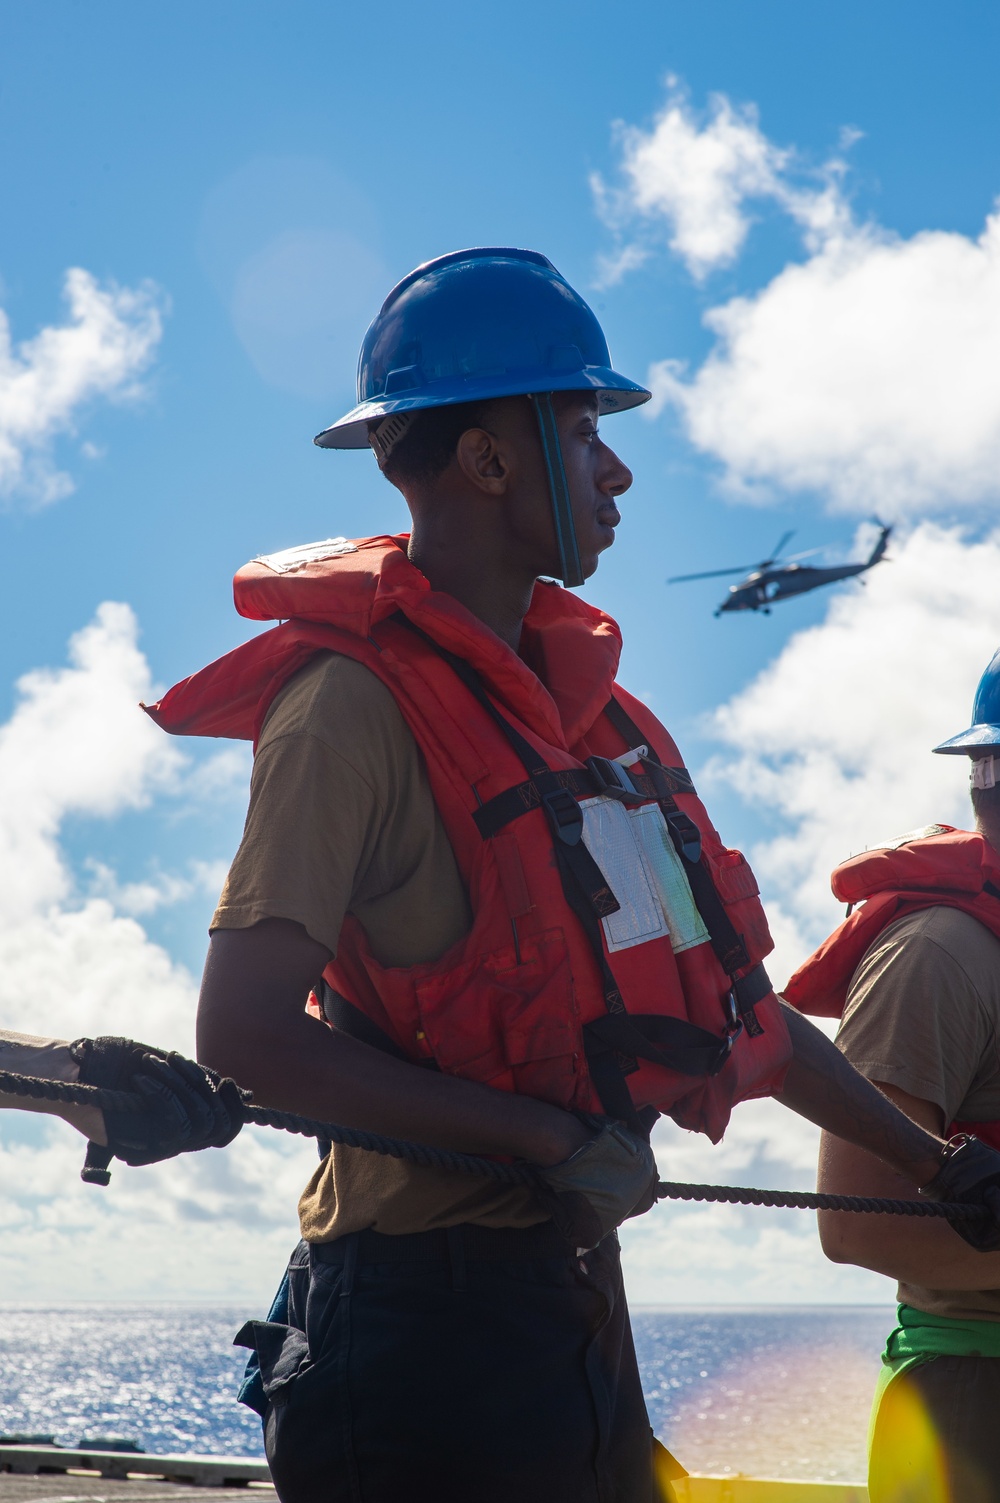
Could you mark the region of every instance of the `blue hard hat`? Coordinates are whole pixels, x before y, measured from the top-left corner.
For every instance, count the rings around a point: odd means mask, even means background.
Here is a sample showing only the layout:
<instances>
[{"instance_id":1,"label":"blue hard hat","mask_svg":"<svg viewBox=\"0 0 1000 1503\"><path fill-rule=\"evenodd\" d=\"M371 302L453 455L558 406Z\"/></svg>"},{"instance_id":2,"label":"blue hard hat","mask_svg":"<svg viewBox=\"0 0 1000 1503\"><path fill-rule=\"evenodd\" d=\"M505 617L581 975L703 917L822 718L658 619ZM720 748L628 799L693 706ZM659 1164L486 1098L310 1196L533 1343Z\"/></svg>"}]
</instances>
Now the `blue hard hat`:
<instances>
[{"instance_id":1,"label":"blue hard hat","mask_svg":"<svg viewBox=\"0 0 1000 1503\"><path fill-rule=\"evenodd\" d=\"M932 749L937 753L964 754L975 757L1000 750L1000 650L994 656L979 681L972 709L972 723L969 728Z\"/></svg>"},{"instance_id":2,"label":"blue hard hat","mask_svg":"<svg viewBox=\"0 0 1000 1503\"><path fill-rule=\"evenodd\" d=\"M602 414L627 409L650 400L650 391L614 371L604 334L592 310L540 252L509 248L477 248L447 254L418 267L394 287L365 335L359 359L356 406L313 440L322 448L367 448L369 423L392 414L498 397L586 389L597 393Z\"/></svg>"}]
</instances>

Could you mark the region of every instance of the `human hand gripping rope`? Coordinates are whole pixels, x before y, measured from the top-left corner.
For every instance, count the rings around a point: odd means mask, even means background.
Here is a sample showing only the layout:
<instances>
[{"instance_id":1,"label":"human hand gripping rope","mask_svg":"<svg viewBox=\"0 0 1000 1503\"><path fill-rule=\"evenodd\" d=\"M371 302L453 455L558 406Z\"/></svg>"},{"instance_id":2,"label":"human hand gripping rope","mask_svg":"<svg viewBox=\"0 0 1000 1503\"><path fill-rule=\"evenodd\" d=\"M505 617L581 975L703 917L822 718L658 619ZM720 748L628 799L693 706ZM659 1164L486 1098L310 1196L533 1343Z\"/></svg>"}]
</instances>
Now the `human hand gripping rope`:
<instances>
[{"instance_id":1,"label":"human hand gripping rope","mask_svg":"<svg viewBox=\"0 0 1000 1503\"><path fill-rule=\"evenodd\" d=\"M572 1242L592 1244L630 1215L639 1215L659 1199L945 1218L972 1245L983 1252L1000 1249L1000 1153L963 1134L949 1142L938 1176L920 1192L927 1198L907 1200L656 1181L651 1150L620 1125L594 1116L595 1138L563 1164L545 1168L433 1147L253 1104L251 1093L174 1051L167 1053L130 1040L111 1038L79 1039L71 1047L80 1067L79 1084L0 1071L0 1093L96 1107L104 1113L108 1145L89 1144L81 1179L107 1186L113 1157L136 1167L205 1148L227 1146L249 1122L424 1165L532 1187ZM626 1179L625 1198L636 1197L623 1211L603 1196L600 1186L608 1167Z\"/></svg>"}]
</instances>

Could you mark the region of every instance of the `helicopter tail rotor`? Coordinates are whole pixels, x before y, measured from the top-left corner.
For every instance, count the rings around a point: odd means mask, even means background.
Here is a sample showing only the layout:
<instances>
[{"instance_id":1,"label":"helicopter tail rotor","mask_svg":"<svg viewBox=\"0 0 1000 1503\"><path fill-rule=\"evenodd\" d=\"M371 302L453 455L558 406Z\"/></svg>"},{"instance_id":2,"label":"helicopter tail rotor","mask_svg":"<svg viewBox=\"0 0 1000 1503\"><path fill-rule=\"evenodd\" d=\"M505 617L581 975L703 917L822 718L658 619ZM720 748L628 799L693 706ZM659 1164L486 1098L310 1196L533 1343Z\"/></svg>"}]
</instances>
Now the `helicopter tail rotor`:
<instances>
[{"instance_id":1,"label":"helicopter tail rotor","mask_svg":"<svg viewBox=\"0 0 1000 1503\"><path fill-rule=\"evenodd\" d=\"M892 525L883 523L878 517L873 516L872 520L880 529L880 535L867 562L867 566L870 567L880 562L884 559L889 540L893 530Z\"/></svg>"}]
</instances>

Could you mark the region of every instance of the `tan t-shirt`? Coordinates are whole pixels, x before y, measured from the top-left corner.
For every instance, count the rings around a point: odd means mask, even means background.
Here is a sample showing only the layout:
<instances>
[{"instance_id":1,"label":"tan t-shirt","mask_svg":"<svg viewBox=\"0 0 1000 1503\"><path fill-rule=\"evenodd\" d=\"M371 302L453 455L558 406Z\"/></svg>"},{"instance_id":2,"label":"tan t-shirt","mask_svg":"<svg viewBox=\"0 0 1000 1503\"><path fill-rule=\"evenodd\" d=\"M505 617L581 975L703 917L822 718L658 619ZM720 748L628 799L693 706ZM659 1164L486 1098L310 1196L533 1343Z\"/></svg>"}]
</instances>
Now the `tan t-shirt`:
<instances>
[{"instance_id":1,"label":"tan t-shirt","mask_svg":"<svg viewBox=\"0 0 1000 1503\"><path fill-rule=\"evenodd\" d=\"M988 1121L1000 1119L1000 940L972 917L956 909L940 907L913 912L888 926L870 946L854 976L837 1043L848 1059L869 1079L888 1083L942 1108L946 1129L954 1121ZM926 1312L957 1318L1000 1319L1000 1289L972 1293L899 1284L898 1299Z\"/></svg>"},{"instance_id":2,"label":"tan t-shirt","mask_svg":"<svg viewBox=\"0 0 1000 1503\"><path fill-rule=\"evenodd\" d=\"M472 918L468 898L415 741L388 689L367 668L343 656L325 652L309 662L277 695L262 729L254 764L246 827L210 927L238 930L270 916L294 920L335 955L344 916L351 912L364 928L376 959L385 966L407 966L435 960L468 932ZM467 1221L494 1227L528 1226L545 1219L527 1189L504 1187L358 1150L336 1147L309 1181L298 1206L305 1239L322 1243L366 1227L390 1234L406 1234Z\"/></svg>"}]
</instances>

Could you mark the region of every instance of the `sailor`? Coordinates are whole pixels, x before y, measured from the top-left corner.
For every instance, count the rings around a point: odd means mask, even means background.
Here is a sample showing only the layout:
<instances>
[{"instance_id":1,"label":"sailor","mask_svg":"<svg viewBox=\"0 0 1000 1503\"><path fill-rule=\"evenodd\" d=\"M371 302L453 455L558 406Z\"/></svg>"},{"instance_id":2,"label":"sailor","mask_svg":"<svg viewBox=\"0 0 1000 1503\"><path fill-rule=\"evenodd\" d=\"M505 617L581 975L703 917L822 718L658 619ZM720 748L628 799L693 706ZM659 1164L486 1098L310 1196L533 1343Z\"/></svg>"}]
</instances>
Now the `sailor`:
<instances>
[{"instance_id":1,"label":"sailor","mask_svg":"<svg viewBox=\"0 0 1000 1503\"><path fill-rule=\"evenodd\" d=\"M967 1133L1000 1148L1000 652L979 680L971 726L933 750L970 759L974 831L934 825L849 860L833 874L834 893L851 904L862 904L793 977L784 995L804 1010L843 1016L836 1041L845 1056L913 1119L935 1134ZM870 1427L870 1496L873 1503L897 1503L920 1496L983 1503L1000 1501L1000 1251L983 1256L977 1234L937 1221L822 1212L819 1229L827 1257L884 1273L898 1282L899 1320L888 1339ZM911 1199L916 1183L857 1145L826 1134L822 1140L820 1190Z\"/></svg>"},{"instance_id":2,"label":"sailor","mask_svg":"<svg viewBox=\"0 0 1000 1503\"><path fill-rule=\"evenodd\" d=\"M418 268L392 290L362 344L356 408L317 437L322 448L370 448L413 515L410 536L329 540L256 560L236 576L237 607L250 618L282 622L175 688L149 712L171 732L252 737L257 742L247 826L215 915L199 1013L199 1057L252 1089L259 1102L440 1147L530 1161L539 1168L535 1191L336 1147L319 1166L299 1202L302 1240L268 1321L249 1323L237 1339L257 1350L249 1398L264 1414L266 1452L283 1502L457 1503L648 1503L654 1496L653 1449L623 1296L615 1227L653 1202L656 1175L647 1135L659 1111L718 1140L736 1101L769 1093L827 1128L879 1149L896 1168L943 1193L941 1140L901 1115L804 1019L777 1003L761 961L772 945L748 864L721 844L666 730L615 682L621 639L615 622L568 590L591 576L613 539L632 474L605 443L598 419L648 400L648 391L615 371L594 313L542 255L526 250L459 251ZM1000 1164L986 1149L964 1193L978 1199Z\"/></svg>"},{"instance_id":3,"label":"sailor","mask_svg":"<svg viewBox=\"0 0 1000 1503\"><path fill-rule=\"evenodd\" d=\"M210 1146L225 1147L238 1134L243 1121L240 1095L232 1081L221 1081L215 1073L175 1053L167 1053L129 1039L117 1037L79 1038L75 1042L0 1029L0 1072L69 1084L83 1084L139 1094L142 1108L126 1112L103 1111L98 1107L0 1091L0 1108L41 1112L62 1118L89 1139L83 1180L104 1185L109 1180L108 1165L113 1156L131 1165L144 1165Z\"/></svg>"}]
</instances>

